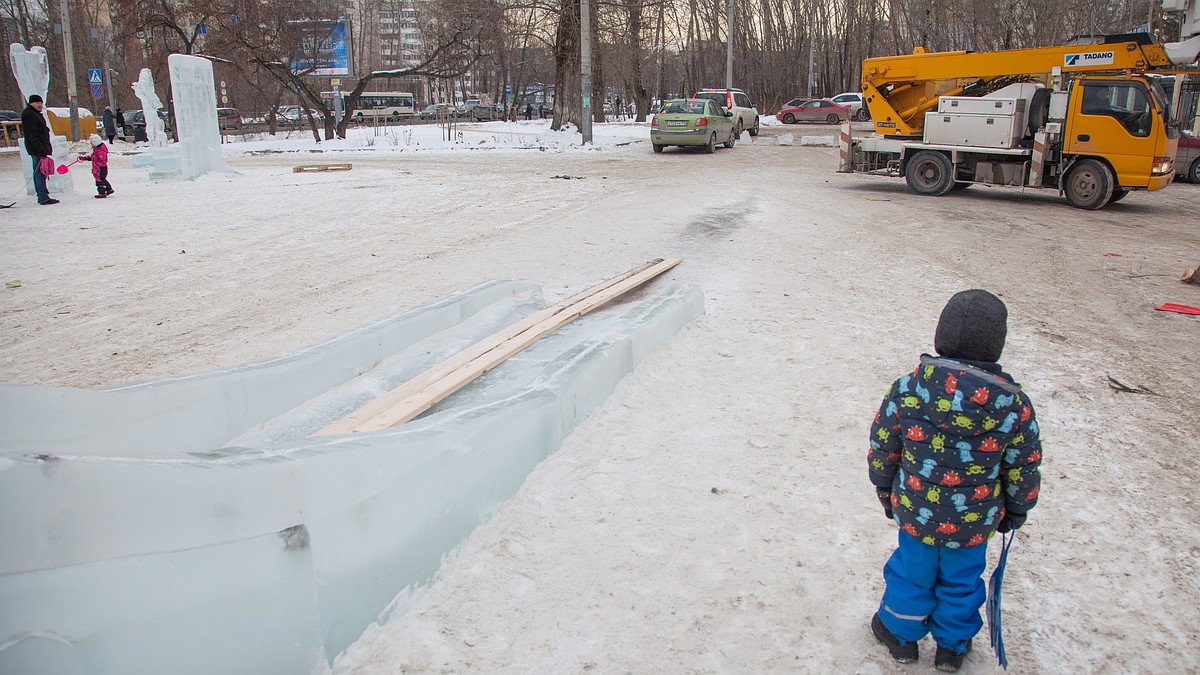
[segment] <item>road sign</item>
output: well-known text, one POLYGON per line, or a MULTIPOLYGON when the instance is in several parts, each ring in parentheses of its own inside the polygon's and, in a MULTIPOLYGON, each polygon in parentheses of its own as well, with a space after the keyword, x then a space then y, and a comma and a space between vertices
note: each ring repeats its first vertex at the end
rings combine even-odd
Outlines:
POLYGON ((99 100, 103 98, 104 94, 104 89, 102 85, 96 84, 90 85, 90 90, 91 94, 94 99, 99 100))
POLYGON ((103 84, 102 71, 99 69, 89 69, 88 74, 89 84, 94 85, 99 85, 103 84))

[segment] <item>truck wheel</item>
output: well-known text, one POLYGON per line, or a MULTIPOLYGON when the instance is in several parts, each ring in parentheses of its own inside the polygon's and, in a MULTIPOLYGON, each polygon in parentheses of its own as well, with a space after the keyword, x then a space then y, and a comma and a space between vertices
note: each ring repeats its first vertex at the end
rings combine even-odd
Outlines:
POLYGON ((1108 202, 1109 204, 1114 203, 1120 201, 1126 197, 1132 190, 1119 188, 1114 190, 1108 202))
POLYGON ((835 113, 830 113, 826 118, 827 123, 832 124, 839 124, 840 120, 839 116, 835 113))
POLYGON ((711 154, 715 152, 716 140, 716 136, 715 132, 711 135, 710 135, 706 144, 704 147, 704 152, 707 154, 711 154))
POLYGON ((783 120, 782 120, 784 124, 795 124, 796 120, 795 116, 791 113, 784 114, 783 120))
POLYGON ((953 167, 949 158, 944 153, 930 150, 924 150, 915 154, 908 162, 906 168, 906 179, 909 189, 917 194, 925 196, 939 196, 943 195, 952 189, 955 183, 953 167))
POLYGON ((1192 164, 1187 174, 1189 181, 1195 184, 1200 184, 1200 158, 1197 158, 1192 164))
POLYGON ((1106 205, 1111 197, 1114 189, 1114 181, 1111 172, 1106 165, 1096 160, 1086 159, 1074 164, 1065 176, 1063 188, 1068 203, 1073 207, 1089 210, 1096 210, 1106 205))

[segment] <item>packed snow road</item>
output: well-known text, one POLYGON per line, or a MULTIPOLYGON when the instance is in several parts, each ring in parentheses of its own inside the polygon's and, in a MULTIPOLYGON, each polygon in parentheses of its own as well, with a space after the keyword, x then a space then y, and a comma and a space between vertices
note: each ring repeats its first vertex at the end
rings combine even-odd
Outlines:
MULTIPOLYGON (((25 198, 5 213, 0 275, 21 285, 2 290, 0 380, 8 383, 95 386, 243 363, 307 345, 492 277, 530 278, 544 285, 550 302, 656 256, 682 256, 668 280, 698 283, 706 295, 706 312, 623 381, 608 402, 531 475, 519 495, 479 528, 445 564, 432 584, 398 600, 391 614, 334 663, 338 673, 443 672, 894 672, 896 668, 867 628, 883 588, 881 569, 895 542, 866 477, 866 431, 888 385, 930 349, 939 310, 954 291, 978 287, 1000 294, 1010 309, 1009 339, 1003 360, 1037 405, 1045 449, 1042 498, 1009 555, 1004 608, 1010 673, 1198 670, 1200 546, 1194 485, 1200 478, 1195 354, 1200 318, 1153 311, 1165 301, 1200 306, 1200 287, 1178 283, 1182 270, 1200 263, 1199 186, 1180 184, 1158 194, 1138 193, 1100 212, 1074 211, 1053 193, 974 188, 935 199, 910 195, 901 180, 835 174, 836 149, 748 144, 709 155, 672 149, 656 155, 640 136, 589 150, 481 149, 227 156, 240 175, 151 184, 116 147, 110 176, 116 195, 93 201, 85 174, 75 175, 77 194, 50 208, 25 198), (351 160, 350 173, 292 174, 292 165, 351 160), (1127 394, 1109 387, 1109 376, 1158 395, 1127 394)), ((999 672, 983 634, 966 662, 966 672, 999 672)), ((0 178, 13 189, 20 183, 14 155, 1 157, 0 178)), ((767 128, 762 138, 817 130, 767 128)))

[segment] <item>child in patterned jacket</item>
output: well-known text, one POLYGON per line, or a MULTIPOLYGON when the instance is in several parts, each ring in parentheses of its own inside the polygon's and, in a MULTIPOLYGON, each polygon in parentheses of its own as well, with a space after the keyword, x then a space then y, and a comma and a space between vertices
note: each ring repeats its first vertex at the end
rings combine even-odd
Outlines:
POLYGON ((873 633, 899 663, 918 660, 918 641, 931 632, 937 645, 935 665, 940 671, 957 672, 982 624, 979 611, 985 600, 986 543, 996 533, 1019 529, 1036 503, 1040 486, 1041 449, 1038 425, 1028 397, 998 363, 1006 337, 1007 308, 999 298, 984 290, 967 290, 953 296, 942 311, 934 339, 938 356, 923 355, 916 370, 893 383, 876 416, 870 434, 869 475, 886 516, 899 524, 898 545, 883 570, 887 588, 872 622, 873 633))

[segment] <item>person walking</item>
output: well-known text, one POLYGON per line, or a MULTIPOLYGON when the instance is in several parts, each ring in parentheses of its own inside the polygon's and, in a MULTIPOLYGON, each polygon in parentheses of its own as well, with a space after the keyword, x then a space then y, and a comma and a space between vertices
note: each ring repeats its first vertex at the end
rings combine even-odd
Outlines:
POLYGON ((527 121, 531 120, 532 116, 532 108, 531 104, 527 103, 525 110, 525 120, 527 121))
POLYGON ((42 112, 44 104, 41 96, 34 94, 29 97, 27 106, 21 114, 22 131, 26 150, 32 159, 34 188, 40 205, 58 204, 59 200, 50 197, 47 188, 46 175, 42 170, 42 162, 53 154, 53 148, 50 141, 50 132, 42 112))
POLYGON ((104 134, 107 138, 110 145, 112 144, 116 135, 116 122, 115 115, 111 107, 106 107, 102 116, 102 122, 104 134))

